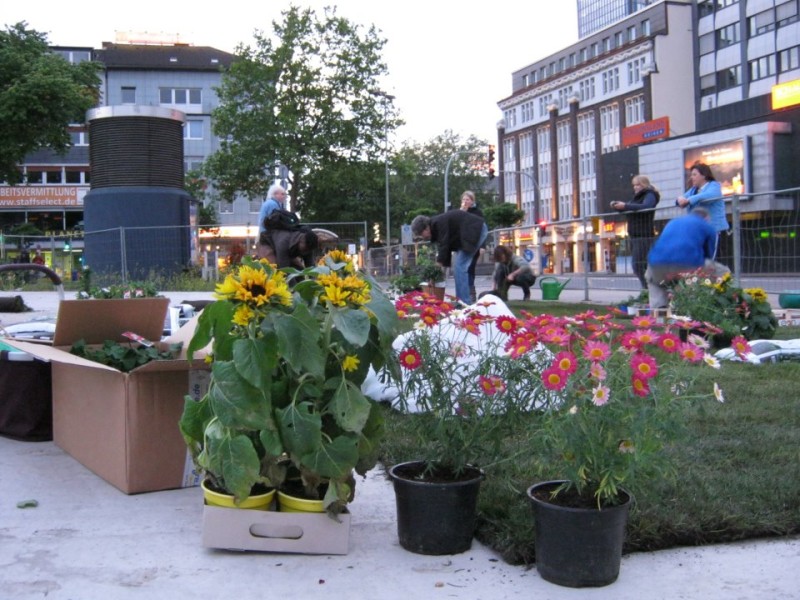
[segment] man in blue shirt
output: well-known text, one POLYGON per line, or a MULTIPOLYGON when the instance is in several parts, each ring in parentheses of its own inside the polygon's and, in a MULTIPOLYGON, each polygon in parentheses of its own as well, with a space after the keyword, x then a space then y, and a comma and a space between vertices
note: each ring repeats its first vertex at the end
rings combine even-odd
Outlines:
MULTIPOLYGON (((709 222, 709 213, 705 208, 696 207, 689 214, 674 219, 667 224, 657 239, 648 255, 648 265, 645 275, 648 286, 650 309, 668 307, 668 292, 666 284, 678 277, 680 273, 694 270, 712 263, 716 248, 717 231, 709 222)), ((713 266, 724 268, 721 264, 713 266)))
POLYGON ((275 210, 279 208, 285 208, 286 196, 286 191, 280 184, 273 184, 269 189, 267 195, 267 199, 263 202, 259 212, 258 220, 259 232, 260 233, 264 232, 265 228, 264 223, 265 219, 275 210))

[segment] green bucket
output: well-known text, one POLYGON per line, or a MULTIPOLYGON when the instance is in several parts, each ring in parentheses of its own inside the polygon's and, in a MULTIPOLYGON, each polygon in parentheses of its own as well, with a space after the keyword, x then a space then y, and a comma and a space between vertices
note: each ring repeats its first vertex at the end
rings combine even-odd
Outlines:
POLYGON ((544 277, 539 279, 539 285, 542 291, 542 300, 558 300, 561 292, 571 279, 567 279, 565 282, 561 283, 554 277, 544 277))

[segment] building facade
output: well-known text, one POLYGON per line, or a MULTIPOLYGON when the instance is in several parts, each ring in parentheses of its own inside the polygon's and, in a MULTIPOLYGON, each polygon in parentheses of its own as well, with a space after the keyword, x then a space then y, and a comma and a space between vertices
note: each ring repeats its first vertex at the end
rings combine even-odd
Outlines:
MULTIPOLYGON (((99 106, 138 106, 157 107, 181 111, 185 116, 183 130, 183 155, 185 173, 197 169, 208 156, 219 148, 219 140, 212 132, 211 113, 219 103, 215 88, 221 83, 222 69, 233 63, 234 55, 209 47, 192 46, 185 44, 119 44, 105 42, 100 49, 57 46, 51 49, 72 63, 93 59, 103 64, 101 91, 99 106)), ((0 184, 0 229, 7 231, 22 223, 30 223, 54 240, 43 247, 48 264, 55 264, 50 255, 67 247, 80 253, 83 221, 83 199, 90 189, 91 177, 89 166, 89 138, 87 124, 81 123, 69 126, 73 144, 65 155, 60 155, 45 149, 29 155, 21 167, 25 176, 25 184, 14 186, 0 184)), ((255 222, 261 202, 242 199, 234 203, 223 203, 218 213, 222 222, 255 222)))
MULTIPOLYGON (((526 211, 525 225, 591 218, 591 232, 575 236, 569 227, 539 235, 534 227, 531 242, 540 252, 555 257, 554 270, 581 270, 580 247, 583 239, 591 239, 590 270, 613 270, 614 254, 624 249, 624 220, 610 214, 609 202, 631 197, 630 178, 637 173, 647 174, 660 190, 663 199, 656 214, 657 224, 680 214, 672 201, 685 190, 687 170, 695 159, 711 164, 727 193, 750 193, 798 186, 800 177, 791 165, 800 148, 798 134, 800 93, 798 0, 712 0, 696 2, 665 1, 649 3, 579 2, 579 19, 589 19, 604 6, 634 13, 585 36, 579 42, 512 74, 512 95, 498 102, 505 118, 498 125, 501 196, 526 211), (785 106, 775 108, 776 89, 780 89, 785 106)), ((751 210, 780 213, 780 203, 766 195, 751 210)))

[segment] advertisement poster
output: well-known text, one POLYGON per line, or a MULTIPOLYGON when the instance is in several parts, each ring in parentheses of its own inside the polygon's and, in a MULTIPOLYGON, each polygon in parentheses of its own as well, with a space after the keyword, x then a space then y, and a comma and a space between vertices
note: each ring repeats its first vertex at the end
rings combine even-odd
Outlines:
POLYGON ((686 187, 689 187, 688 179, 691 167, 696 162, 706 163, 711 169, 715 178, 721 185, 723 195, 742 194, 747 192, 750 188, 747 173, 747 139, 738 139, 684 149, 684 165, 687 182, 686 187))

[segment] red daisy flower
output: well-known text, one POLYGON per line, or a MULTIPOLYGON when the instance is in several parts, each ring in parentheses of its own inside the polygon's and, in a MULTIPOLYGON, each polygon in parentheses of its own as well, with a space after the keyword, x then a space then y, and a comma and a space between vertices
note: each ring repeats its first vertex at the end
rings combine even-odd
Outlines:
POLYGON ((568 375, 556 367, 552 365, 551 367, 542 372, 542 382, 547 389, 554 390, 561 390, 566 386, 568 379, 568 375))
POLYGON ((401 366, 408 370, 414 370, 421 366, 422 362, 420 352, 413 348, 409 348, 401 352, 399 357, 401 366))

